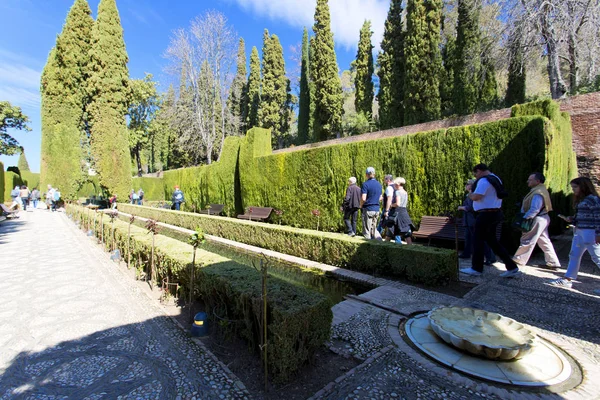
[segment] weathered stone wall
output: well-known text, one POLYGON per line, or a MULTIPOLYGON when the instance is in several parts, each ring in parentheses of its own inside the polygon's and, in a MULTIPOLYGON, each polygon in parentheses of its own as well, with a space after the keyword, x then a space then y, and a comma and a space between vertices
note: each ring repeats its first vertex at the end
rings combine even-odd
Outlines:
MULTIPOLYGON (((573 132, 573 145, 577 156, 580 175, 590 177, 596 184, 600 186, 600 92, 570 97, 560 101, 561 110, 571 113, 573 132)), ((280 153, 353 142, 372 140, 440 129, 489 122, 510 117, 511 109, 507 108, 477 114, 414 125, 337 139, 278 150, 273 153, 280 153)))

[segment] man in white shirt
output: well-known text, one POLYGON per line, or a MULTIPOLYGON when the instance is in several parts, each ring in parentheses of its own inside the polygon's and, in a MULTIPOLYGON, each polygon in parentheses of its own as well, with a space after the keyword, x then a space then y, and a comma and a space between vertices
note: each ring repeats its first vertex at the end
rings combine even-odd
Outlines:
POLYGON ((506 278, 513 278, 521 274, 517 265, 503 246, 498 243, 496 236, 497 226, 503 222, 503 214, 501 210, 502 200, 506 195, 504 188, 500 179, 495 175, 491 173, 486 164, 479 164, 472 169, 477 179, 473 187, 473 191, 469 196, 473 202, 473 208, 477 215, 475 224, 474 237, 474 250, 472 260, 472 267, 461 269, 460 272, 466 274, 474 276, 479 276, 483 273, 484 261, 484 243, 487 243, 493 251, 505 264, 507 271, 499 276, 506 278))

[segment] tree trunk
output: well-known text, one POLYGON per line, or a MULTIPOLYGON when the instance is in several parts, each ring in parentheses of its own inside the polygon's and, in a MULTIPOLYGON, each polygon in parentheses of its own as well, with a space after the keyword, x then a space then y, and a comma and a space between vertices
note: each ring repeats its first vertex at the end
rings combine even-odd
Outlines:
POLYGON ((569 87, 571 95, 575 93, 579 84, 579 66, 577 60, 577 47, 575 35, 573 32, 571 32, 568 39, 569 59, 570 68, 569 73, 569 77, 570 85, 569 87))
POLYGON ((138 143, 135 148, 135 156, 137 165, 138 173, 138 177, 141 177, 142 175, 142 170, 140 154, 140 146, 138 143))
POLYGON ((541 23, 541 33, 546 45, 548 61, 548 73, 549 77, 551 94, 553 99, 558 99, 564 97, 567 91, 566 86, 561 74, 560 67, 560 61, 558 52, 556 36, 553 24, 551 20, 550 11, 550 5, 546 4, 542 10, 541 23))

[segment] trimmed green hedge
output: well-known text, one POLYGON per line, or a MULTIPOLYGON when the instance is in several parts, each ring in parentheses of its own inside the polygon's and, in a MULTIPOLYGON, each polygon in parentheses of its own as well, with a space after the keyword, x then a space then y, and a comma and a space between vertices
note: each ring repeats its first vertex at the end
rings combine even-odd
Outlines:
POLYGON ((166 171, 163 178, 165 190, 164 199, 170 200, 175 186, 178 185, 184 193, 186 201, 182 208, 188 211, 198 211, 205 208, 209 204, 225 204, 224 213, 231 216, 241 211, 241 202, 239 198, 239 179, 237 169, 237 163, 241 137, 226 137, 220 160, 210 165, 166 171))
MULTIPOLYGON (((318 293, 273 277, 269 277, 267 286, 268 294, 268 343, 270 371, 277 380, 286 380, 320 348, 329 337, 333 317, 328 298, 318 293)), ((196 258, 198 265, 195 283, 197 293, 205 302, 209 308, 216 310, 229 320, 241 320, 241 334, 250 344, 253 350, 258 351, 261 337, 260 322, 262 321, 261 278, 260 273, 254 269, 213 253, 198 249, 196 258)), ((192 258, 192 246, 160 234, 155 236, 155 264, 160 278, 168 275, 181 283, 186 294, 189 290, 189 271, 192 258)), ((133 225, 131 229, 132 235, 131 253, 134 265, 148 265, 152 238, 145 229, 133 225)), ((127 241, 128 223, 116 219, 112 226, 108 218, 104 216, 104 239, 109 245, 113 227, 117 246, 127 259, 127 241)), ((67 205, 67 212, 76 221, 85 222, 86 212, 82 207, 67 205)))
POLYGON ((335 233, 313 231, 272 224, 268 224, 222 217, 211 216, 124 204, 119 204, 119 211, 157 220, 169 224, 193 230, 201 228, 205 233, 307 259, 366 273, 407 279, 413 282, 434 285, 446 284, 457 277, 457 253, 452 250, 416 245, 410 246, 401 246, 394 244, 367 240, 357 237, 353 238, 335 233))
POLYGON ((165 193, 164 182, 162 178, 146 177, 134 177, 132 180, 132 188, 137 192, 141 187, 144 192, 144 201, 165 201, 165 193))
POLYGON ((5 199, 5 181, 4 166, 2 162, 0 162, 0 203, 4 203, 5 199))
POLYGON ((4 175, 4 198, 7 202, 11 200, 10 194, 14 187, 23 185, 23 181, 19 175, 11 171, 5 171, 3 175, 4 175))
POLYGON ((36 188, 40 189, 40 175, 39 173, 35 173, 28 171, 21 171, 20 175, 23 182, 23 184, 27 185, 30 190, 32 190, 36 188))

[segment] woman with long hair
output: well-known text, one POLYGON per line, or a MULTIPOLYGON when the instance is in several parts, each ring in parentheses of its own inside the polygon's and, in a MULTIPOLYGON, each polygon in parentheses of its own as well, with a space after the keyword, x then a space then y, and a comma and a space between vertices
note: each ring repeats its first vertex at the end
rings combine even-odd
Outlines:
MULTIPOLYGON (((550 285, 567 288, 572 288, 572 281, 577 279, 582 256, 588 250, 595 264, 600 268, 600 198, 593 184, 589 178, 581 177, 574 179, 570 183, 573 191, 575 210, 576 208, 575 216, 566 218, 567 221, 575 226, 574 236, 569 257, 569 265, 564 277, 551 281, 550 285)), ((595 289, 594 294, 600 294, 600 289, 595 289)))

